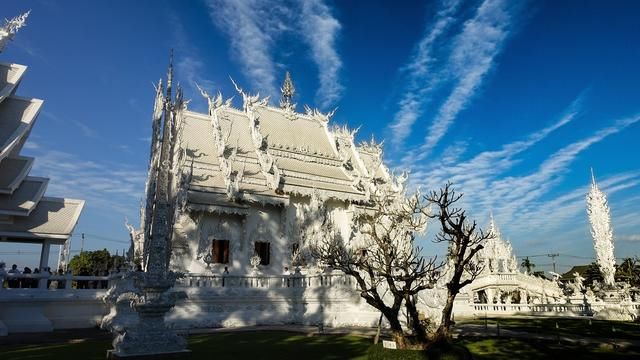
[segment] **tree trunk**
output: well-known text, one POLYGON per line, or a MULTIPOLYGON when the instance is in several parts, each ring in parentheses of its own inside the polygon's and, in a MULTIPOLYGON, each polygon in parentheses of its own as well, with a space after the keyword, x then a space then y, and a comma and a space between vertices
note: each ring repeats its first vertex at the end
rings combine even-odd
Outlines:
POLYGON ((441 323, 436 332, 434 339, 434 343, 449 343, 451 339, 450 328, 452 324, 451 316, 453 308, 455 298, 458 293, 453 293, 449 292, 445 306, 443 309, 441 323))
POLYGON ((425 343, 427 339, 427 335, 426 330, 421 322, 420 323, 419 314, 416 305, 412 299, 406 299, 405 302, 407 312, 410 318, 412 328, 416 337, 416 340, 421 343, 425 343))

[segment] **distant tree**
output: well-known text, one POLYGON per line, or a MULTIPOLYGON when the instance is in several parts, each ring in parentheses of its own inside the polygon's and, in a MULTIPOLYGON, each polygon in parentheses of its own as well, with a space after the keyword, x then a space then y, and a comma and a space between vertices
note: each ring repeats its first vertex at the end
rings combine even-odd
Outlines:
POLYGON ((595 281, 602 283, 603 279, 603 277, 600 266, 595 262, 592 262, 588 267, 585 272, 584 277, 585 279, 583 283, 584 285, 589 287, 592 286, 595 281))
POLYGON ((534 263, 530 261, 528 257, 525 258, 524 258, 521 264, 522 267, 525 268, 527 273, 530 274, 532 273, 532 269, 536 268, 534 263))
POLYGON ((370 305, 380 311, 389 323, 393 338, 401 348, 409 347, 409 336, 404 333, 400 319, 401 307, 404 306, 410 320, 409 325, 417 342, 424 345, 427 341, 426 323, 421 320, 416 306, 417 294, 424 289, 431 288, 436 281, 436 270, 443 264, 436 264, 435 258, 427 259, 421 255, 421 249, 414 244, 416 234, 425 231, 428 219, 428 205, 418 191, 408 198, 401 194, 387 190, 378 190, 371 196, 371 200, 365 210, 354 215, 352 232, 350 242, 332 233, 330 221, 325 221, 323 228, 331 230, 316 239, 310 247, 311 255, 316 259, 354 278, 360 291, 360 296, 370 305))
POLYGON ((621 264, 617 267, 616 272, 616 279, 620 281, 628 282, 631 286, 636 287, 640 287, 640 259, 636 257, 637 258, 633 258, 625 258, 621 264))
POLYGON ((104 272, 115 268, 115 266, 124 264, 124 257, 122 256, 111 255, 107 249, 102 249, 104 250, 85 251, 73 257, 69 263, 69 267, 74 275, 79 275, 80 273, 101 274, 104 272))
POLYGON ((455 206, 463 195, 455 192, 451 183, 447 183, 441 190, 432 192, 427 196, 426 200, 437 208, 437 212, 428 216, 437 219, 440 223, 441 228, 434 241, 448 243, 448 270, 450 278, 446 285, 447 289, 447 299, 443 309, 441 322, 434 335, 433 344, 448 343, 451 339, 450 328, 452 324, 452 312, 455 299, 462 288, 471 283, 482 271, 483 266, 475 261, 475 254, 482 249, 485 242, 495 236, 490 232, 486 233, 478 227, 475 221, 469 222, 464 209, 455 206))

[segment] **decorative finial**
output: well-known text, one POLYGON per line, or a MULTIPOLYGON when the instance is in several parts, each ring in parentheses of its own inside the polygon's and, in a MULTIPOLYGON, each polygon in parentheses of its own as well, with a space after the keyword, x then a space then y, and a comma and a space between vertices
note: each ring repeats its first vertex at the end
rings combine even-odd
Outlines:
POLYGON ((596 182, 594 174, 593 167, 590 168, 591 171, 592 185, 594 185, 595 187, 596 183, 596 182))
POLYGON ((295 93, 295 88, 292 81, 289 70, 288 72, 287 70, 283 84, 281 88, 282 97, 281 98, 280 107, 286 110, 294 110, 296 104, 293 104, 292 101, 293 96, 295 93))
POLYGON ((167 75, 167 92, 166 97, 170 102, 171 100, 171 95, 173 80, 173 47, 170 51, 169 65, 167 75))
POLYGON ((25 13, 19 16, 15 17, 10 20, 5 19, 5 23, 4 26, 0 27, 0 52, 2 52, 5 46, 8 41, 13 39, 14 36, 21 27, 26 26, 26 18, 30 15, 31 9, 25 13))

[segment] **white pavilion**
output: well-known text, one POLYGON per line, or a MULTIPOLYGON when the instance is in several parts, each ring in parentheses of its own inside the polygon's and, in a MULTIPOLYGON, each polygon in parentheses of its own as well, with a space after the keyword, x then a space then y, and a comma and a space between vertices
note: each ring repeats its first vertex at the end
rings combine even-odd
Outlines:
MULTIPOLYGON (((48 197, 45 195, 49 179, 29 175, 35 159, 20 154, 41 109, 43 105, 43 100, 15 95, 16 91, 26 72, 28 66, 2 62, 0 66, 0 242, 42 244, 39 265, 41 269, 48 267, 48 262, 51 245, 64 245, 71 235, 84 205, 84 200, 48 197)), ((0 53, 17 32, 25 23, 28 12, 5 23, 0 29, 0 53)))

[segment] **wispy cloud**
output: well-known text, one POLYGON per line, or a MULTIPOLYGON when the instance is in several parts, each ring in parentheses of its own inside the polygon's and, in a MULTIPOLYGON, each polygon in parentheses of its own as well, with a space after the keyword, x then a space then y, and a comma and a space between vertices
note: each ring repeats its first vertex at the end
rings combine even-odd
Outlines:
POLYGON ((338 54, 335 48, 335 43, 341 28, 340 22, 333 16, 329 7, 321 0, 309 0, 302 2, 302 21, 300 21, 304 37, 311 50, 312 57, 318 68, 320 85, 317 94, 321 106, 327 107, 335 103, 342 93, 343 88, 339 81, 338 76, 342 63, 338 54))
POLYGON ((441 7, 435 17, 435 21, 417 45, 415 52, 410 61, 403 70, 410 75, 409 82, 401 99, 398 104, 399 108, 390 127, 392 131, 392 142, 396 147, 403 142, 409 134, 414 123, 422 114, 422 109, 426 101, 425 96, 432 90, 436 76, 432 71, 432 66, 435 61, 434 46, 438 40, 456 20, 453 16, 460 5, 461 0, 450 0, 441 2, 441 7))
POLYGON ((244 1, 220 0, 207 0, 211 17, 215 25, 229 36, 232 50, 239 59, 244 71, 254 87, 272 96, 277 94, 276 88, 275 63, 272 53, 275 40, 286 28, 285 22, 281 22, 283 6, 277 6, 277 2, 252 0, 244 1))
POLYGON ((97 137, 97 132, 91 127, 84 123, 77 120, 69 120, 65 121, 55 114, 47 111, 42 111, 42 116, 46 117, 56 122, 63 123, 67 123, 71 124, 77 128, 86 137, 93 138, 97 137))
POLYGON ((510 8, 507 0, 485 0, 478 8, 474 17, 464 23, 462 32, 456 36, 453 42, 453 49, 447 65, 447 71, 451 73, 455 81, 454 88, 439 109, 418 152, 417 160, 426 158, 446 133, 457 116, 470 102, 486 76, 493 67, 497 56, 502 49, 505 41, 510 33, 510 29, 515 12, 510 8))
POLYGON ((300 2, 269 0, 260 1, 256 0, 241 1, 227 0, 207 0, 212 22, 229 37, 234 55, 240 62, 243 74, 247 77, 254 89, 273 97, 278 95, 277 70, 280 66, 276 60, 279 54, 277 44, 286 35, 286 41, 296 40, 300 37, 310 49, 311 57, 318 68, 319 76, 319 87, 316 94, 322 106, 329 106, 339 98, 343 89, 338 77, 342 64, 335 45, 341 26, 340 22, 333 16, 330 7, 322 0, 312 0, 300 2))
POLYGON ((143 188, 146 178, 146 173, 142 170, 135 167, 121 164, 106 164, 85 160, 76 155, 61 151, 38 147, 30 150, 28 155, 35 156, 36 160, 31 174, 38 176, 44 176, 51 179, 47 189, 47 195, 83 199, 87 201, 87 205, 130 216, 135 214, 143 192, 143 188))
POLYGON ((516 157, 544 139, 557 129, 569 123, 577 117, 580 111, 584 95, 583 91, 563 112, 557 121, 542 129, 529 134, 522 139, 502 145, 499 149, 486 151, 477 154, 467 160, 458 160, 459 155, 464 149, 464 144, 459 144, 455 147, 445 152, 446 156, 425 165, 415 167, 413 185, 419 178, 423 185, 429 188, 437 188, 447 181, 451 181, 457 184, 466 184, 471 183, 476 184, 478 188, 465 189, 466 192, 484 191, 491 181, 500 177, 521 160, 516 157))
POLYGON ((639 242, 640 242, 640 234, 631 234, 627 235, 620 235, 616 237, 616 240, 622 241, 639 242))
MULTIPOLYGON (((487 219, 491 210, 505 231, 521 244, 551 248, 568 247, 589 234, 586 222, 584 197, 588 190, 588 170, 584 172, 585 180, 584 185, 568 192, 558 192, 557 188, 570 173, 571 165, 581 154, 592 146, 640 121, 640 114, 615 120, 610 125, 594 131, 591 135, 568 144, 551 153, 538 165, 528 166, 536 170, 522 172, 514 166, 528 159, 524 154, 556 130, 574 120, 581 114, 582 94, 567 108, 556 122, 517 141, 503 145, 498 149, 479 153, 466 160, 460 160, 460 154, 452 155, 451 159, 441 157, 421 167, 412 174, 412 185, 416 186, 418 181, 427 188, 438 188, 447 181, 452 181, 457 189, 465 194, 463 207, 469 211, 473 218, 480 220, 487 219), (575 225, 585 223, 584 228, 575 225), (566 242, 557 242, 560 238, 566 242)), ((609 196, 640 185, 640 170, 608 175, 598 182, 609 196)), ((626 229, 637 229, 640 223, 636 216, 614 219, 626 229)), ((637 213, 640 209, 636 202, 632 207, 627 206, 627 212, 637 213)), ((464 143, 453 146, 455 151, 464 151, 464 143)))

